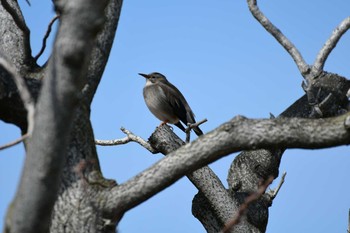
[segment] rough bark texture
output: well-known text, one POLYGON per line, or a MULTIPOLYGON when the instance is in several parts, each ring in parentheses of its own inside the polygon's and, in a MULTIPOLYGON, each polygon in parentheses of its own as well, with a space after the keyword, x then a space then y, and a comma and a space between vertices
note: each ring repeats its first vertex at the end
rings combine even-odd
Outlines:
MULTIPOLYGON (((105 232, 110 230, 103 216, 96 212, 91 195, 81 200, 81 194, 87 189, 96 191, 94 183, 101 183, 103 188, 115 183, 106 181, 102 178, 99 168, 90 120, 90 104, 104 69, 112 44, 121 8, 121 1, 96 1, 54 1, 56 10, 60 15, 60 23, 54 46, 53 52, 47 66, 41 67, 35 64, 30 52, 29 41, 29 33, 16 1, 11 1, 10 5, 4 0, 1 7, 2 28, 1 55, 10 60, 27 83, 31 93, 37 99, 35 121, 35 126, 33 134, 26 142, 27 153, 24 171, 16 197, 8 212, 6 223, 6 232, 48 232, 51 224, 51 232, 105 232), (55 203, 55 212, 51 212, 55 203), (92 181, 92 185, 87 184, 92 181)), ((5 68, 1 66, 1 94, 0 103, 2 120, 18 125, 26 133, 26 112, 19 97, 17 89, 5 68)))
MULTIPOLYGON (((261 180, 271 176, 277 177, 280 161, 285 148, 321 148, 346 144, 350 144, 349 121, 349 113, 338 117, 323 119, 299 119, 308 118, 333 117, 348 111, 348 100, 346 95, 350 87, 349 81, 335 74, 322 72, 315 77, 310 78, 305 95, 297 101, 276 119, 264 120, 252 120, 241 117, 237 117, 186 145, 166 125, 158 128, 150 138, 150 142, 153 147, 167 156, 135 177, 119 185, 114 181, 104 179, 100 170, 90 119, 90 105, 99 83, 111 49, 122 5, 122 0, 99 1, 83 0, 74 1, 64 0, 54 1, 56 11, 60 14, 60 23, 52 55, 46 66, 39 67, 31 55, 29 40, 29 31, 16 1, 1 0, 0 11, 0 56, 10 61, 25 81, 36 102, 36 110, 33 135, 26 141, 26 159, 22 177, 16 197, 8 211, 5 232, 115 232, 115 228, 125 212, 141 203, 186 175, 199 190, 193 201, 192 211, 208 232, 218 232, 231 219, 247 196, 256 191, 261 180), (216 175, 206 165, 224 156, 242 150, 246 150, 236 157, 231 166, 228 177, 228 191, 216 175)), ((6 68, 0 65, 0 120, 17 125, 25 134, 27 127, 27 116, 15 84, 6 68)), ((268 208, 272 203, 272 195, 266 194, 248 208, 248 214, 230 231, 235 232, 264 232, 268 221, 268 208)))

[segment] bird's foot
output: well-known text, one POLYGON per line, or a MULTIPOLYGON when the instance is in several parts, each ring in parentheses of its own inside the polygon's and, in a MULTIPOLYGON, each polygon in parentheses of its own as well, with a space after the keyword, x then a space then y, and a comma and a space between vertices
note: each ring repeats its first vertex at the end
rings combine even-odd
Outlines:
POLYGON ((159 126, 162 126, 168 123, 168 121, 165 121, 161 122, 159 126))

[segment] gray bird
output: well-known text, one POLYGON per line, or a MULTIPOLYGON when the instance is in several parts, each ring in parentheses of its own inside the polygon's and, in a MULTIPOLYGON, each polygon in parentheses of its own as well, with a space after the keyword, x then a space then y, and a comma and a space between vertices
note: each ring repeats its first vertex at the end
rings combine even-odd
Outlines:
MULTIPOLYGON (((165 76, 156 72, 152 72, 154 73, 146 74, 140 73, 138 74, 146 78, 146 82, 145 86, 143 90, 143 95, 147 106, 152 113, 164 124, 169 123, 174 124, 183 131, 185 132, 185 127, 180 123, 183 122, 187 127, 187 123, 195 124, 194 114, 191 109, 186 100, 180 91, 172 84, 167 80, 165 76)), ((203 134, 199 127, 194 127, 193 129, 198 136, 203 134)))

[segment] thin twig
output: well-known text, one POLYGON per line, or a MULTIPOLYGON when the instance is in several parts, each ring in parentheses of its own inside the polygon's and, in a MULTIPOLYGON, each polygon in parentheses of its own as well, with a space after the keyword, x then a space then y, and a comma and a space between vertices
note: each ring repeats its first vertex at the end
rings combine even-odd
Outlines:
POLYGON ((107 140, 101 140, 95 139, 95 143, 96 145, 105 146, 112 146, 124 144, 131 142, 135 142, 139 144, 148 150, 152 153, 158 153, 158 151, 153 148, 149 143, 140 137, 135 135, 130 131, 122 127, 121 130, 121 131, 127 135, 127 136, 121 139, 107 140))
POLYGON ((263 195, 267 188, 272 182, 275 179, 273 178, 275 177, 271 176, 261 185, 260 185, 257 191, 253 193, 245 199, 244 203, 241 205, 235 217, 227 223, 225 225, 221 232, 221 233, 225 233, 230 232, 231 229, 240 222, 240 220, 245 213, 247 209, 251 203, 257 200, 263 195))
POLYGON ((9 72, 13 79, 16 84, 19 94, 19 95, 22 100, 24 106, 27 111, 27 133, 25 134, 21 137, 13 142, 0 147, 0 148, 4 149, 9 147, 9 146, 18 144, 26 138, 31 136, 32 132, 34 128, 34 122, 35 104, 34 100, 31 95, 29 91, 23 78, 18 74, 16 70, 5 58, 1 57, 0 58, 0 65, 8 72, 9 72))
POLYGON ((26 1, 29 6, 31 6, 31 4, 29 0, 26 0, 26 1))
POLYGON ((185 130, 186 135, 186 139, 185 142, 188 143, 190 142, 190 135, 191 129, 192 129, 199 126, 200 125, 208 121, 207 120, 206 118, 202 120, 192 124, 190 123, 187 124, 187 128, 185 130))
POLYGON ((347 17, 335 28, 330 37, 319 52, 312 68, 312 73, 317 76, 323 69, 326 61, 328 57, 331 52, 336 46, 338 42, 343 35, 350 27, 350 17, 347 17))
POLYGON ((28 138, 29 135, 27 134, 25 134, 23 135, 19 138, 13 141, 6 144, 0 146, 0 150, 6 149, 13 146, 18 144, 25 140, 27 138, 28 138))
POLYGON ((282 175, 281 179, 276 189, 272 191, 271 197, 272 201, 277 195, 283 184, 285 180, 285 177, 287 173, 285 171, 282 175))
POLYGON ((247 0, 249 8, 252 14, 263 27, 276 39, 291 56, 295 62, 299 70, 304 77, 309 71, 309 65, 307 64, 298 50, 292 42, 274 25, 270 22, 268 18, 261 12, 257 5, 257 0, 247 0))
POLYGON ((48 26, 48 28, 45 35, 43 39, 43 42, 42 47, 38 54, 34 57, 34 58, 36 62, 43 53, 45 51, 47 38, 48 38, 51 32, 52 28, 52 26, 56 20, 61 16, 57 15, 50 21, 50 22, 48 26))

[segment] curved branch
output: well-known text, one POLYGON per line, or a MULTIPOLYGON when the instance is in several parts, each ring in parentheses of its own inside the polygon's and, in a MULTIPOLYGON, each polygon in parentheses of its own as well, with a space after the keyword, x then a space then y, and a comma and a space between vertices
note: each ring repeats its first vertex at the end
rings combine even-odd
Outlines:
POLYGON ((158 153, 158 151, 152 147, 149 143, 140 137, 134 134, 130 131, 122 127, 121 130, 121 131, 127 135, 127 136, 121 139, 107 140, 101 140, 95 139, 95 143, 96 145, 105 146, 112 146, 124 144, 131 142, 135 142, 139 144, 145 148, 153 154, 158 153))
POLYGON ((350 117, 350 113, 338 117, 323 119, 278 118, 274 119, 252 120, 239 116, 224 124, 212 131, 200 137, 196 140, 183 146, 177 150, 171 153, 148 169, 138 175, 125 183, 110 190, 100 195, 106 195, 107 205, 108 212, 119 216, 129 209, 141 203, 176 181, 184 175, 233 152, 249 149, 268 148, 306 148, 310 149, 323 148, 342 145, 346 145, 350 143, 350 132, 345 126, 345 120, 350 117))
POLYGON ((257 5, 257 0, 247 0, 249 8, 252 14, 263 27, 276 39, 291 56, 295 62, 301 74, 304 76, 309 72, 309 65, 307 64, 298 50, 292 42, 288 40, 288 39, 276 26, 272 24, 269 20, 260 10, 257 5))
MULTIPOLYGON (((226 223, 232 215, 235 208, 234 200, 231 198, 228 192, 220 180, 212 170, 208 166, 204 166, 186 175, 189 179, 199 191, 208 201, 215 214, 222 223, 226 223)), ((165 155, 167 155, 172 152, 176 150, 185 144, 170 128, 169 126, 165 125, 162 127, 158 127, 149 139, 152 146, 165 155)), ((205 122, 206 122, 206 118, 205 120, 199 121, 197 126, 205 122)), ((194 202, 192 207, 194 207, 194 202)))
POLYGON ((46 32, 44 37, 43 40, 42 47, 38 54, 34 57, 34 60, 37 61, 43 53, 45 51, 47 38, 48 38, 51 32, 52 28, 53 25, 56 20, 59 19, 60 16, 58 15, 56 15, 50 22, 48 26, 47 32, 46 32))
POLYGON ((16 23, 17 27, 23 31, 23 33, 25 33, 28 37, 30 32, 29 29, 25 23, 22 15, 18 14, 17 9, 13 8, 10 5, 7 1, 8 0, 1 0, 1 3, 3 6, 12 17, 14 22, 16 23))
POLYGON ((26 24, 23 16, 21 12, 17 1, 0 0, 1 1, 0 10, 0 14, 2 19, 0 31, 1 35, 5 35, 7 36, 0 39, 0 45, 2 50, 11 60, 13 64, 16 68, 21 74, 24 70, 32 68, 36 65, 31 55, 30 38, 30 32, 26 24))
POLYGON ((330 37, 319 52, 312 68, 312 73, 315 75, 319 74, 323 69, 326 61, 329 55, 336 46, 338 42, 343 35, 350 27, 350 17, 346 17, 335 29, 330 37))
POLYGON ((0 64, 12 77, 13 78, 22 101, 24 106, 27 111, 27 120, 28 124, 27 131, 29 137, 32 133, 34 126, 34 120, 35 102, 31 94, 28 89, 24 80, 17 72, 15 67, 10 64, 4 57, 0 57, 0 64))
POLYGON ((118 24, 123 0, 111 0, 108 4, 105 11, 106 22, 103 28, 98 35, 95 42, 87 74, 87 78, 88 82, 84 88, 83 93, 88 103, 91 103, 92 100, 97 88, 100 81, 109 57, 110 52, 115 38, 115 34, 118 24))
POLYGON ((71 130, 77 107, 81 104, 79 100, 82 87, 85 83, 85 77, 92 48, 95 41, 97 32, 102 28, 104 21, 104 10, 108 1, 79 0, 75 1, 61 0, 54 2, 57 10, 61 12, 61 20, 52 55, 47 67, 46 74, 38 101, 35 119, 35 125, 32 136, 28 141, 26 159, 20 182, 13 205, 6 220, 8 232, 17 232, 38 233, 49 232, 49 226, 53 207, 57 197, 62 169, 67 154, 66 149, 69 142, 71 130))

